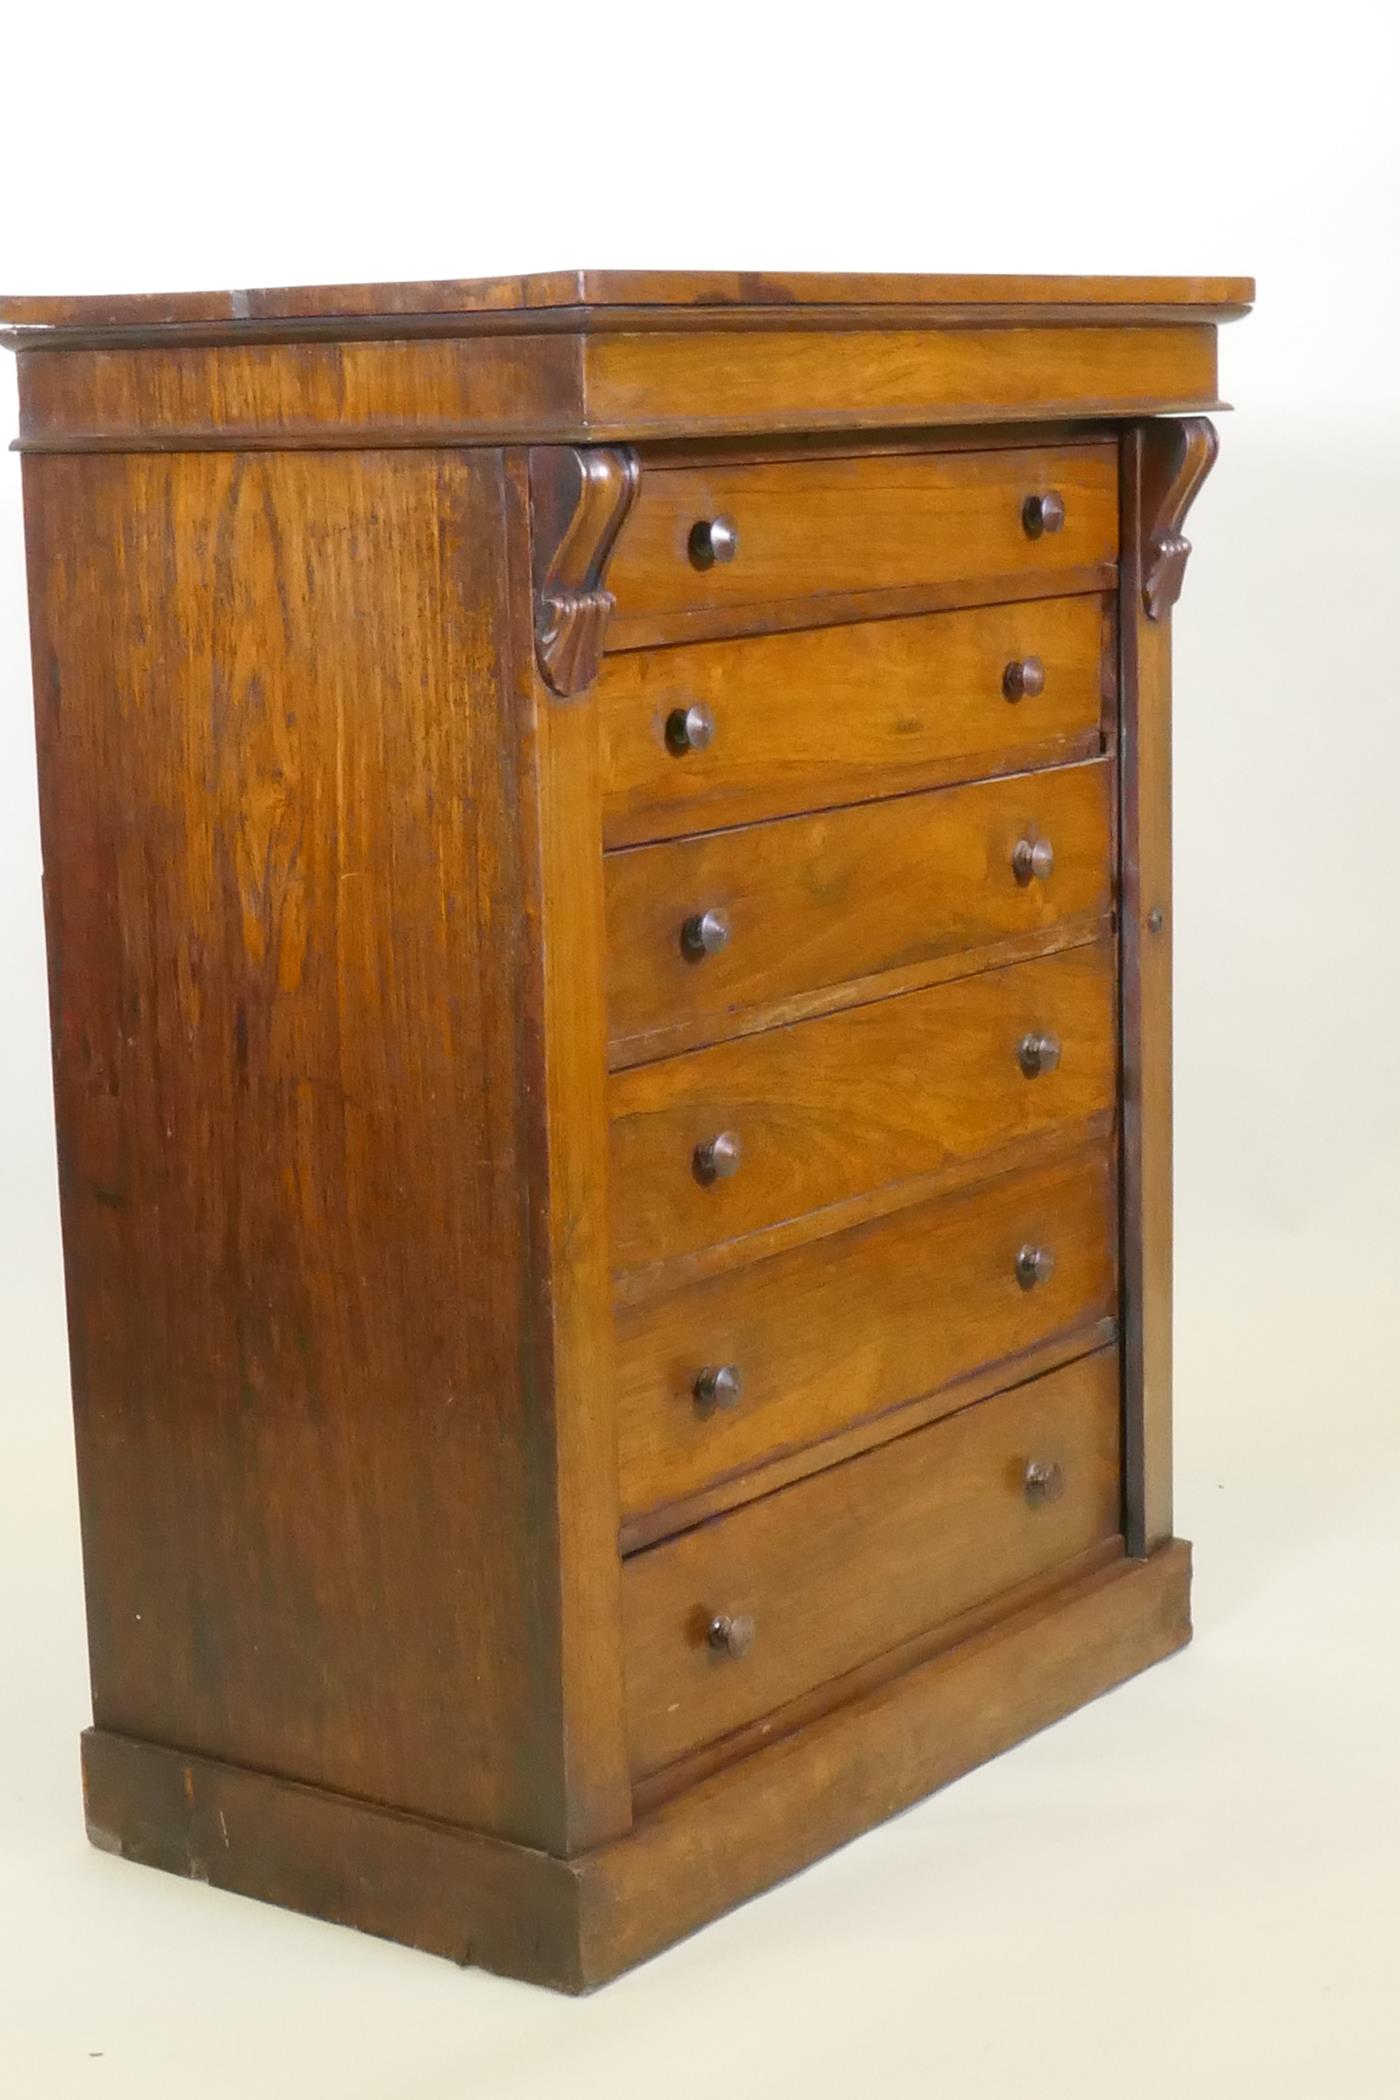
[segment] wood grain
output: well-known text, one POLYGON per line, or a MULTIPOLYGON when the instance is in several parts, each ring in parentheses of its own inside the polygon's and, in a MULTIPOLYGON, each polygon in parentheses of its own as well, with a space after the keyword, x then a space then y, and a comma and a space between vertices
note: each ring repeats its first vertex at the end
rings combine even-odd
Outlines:
POLYGON ((660 1770, 639 1778, 632 1791, 638 1822, 726 1768, 734 1768, 798 1731, 805 1731, 892 1680, 912 1674, 938 1656, 976 1639, 990 1628, 1072 1588, 1099 1571, 1123 1564, 1124 1540, 1115 1534, 1005 1590, 835 1677, 826 1680, 718 1740, 705 1743, 660 1770))
POLYGON ((1116 453, 1111 442, 1007 452, 906 455, 647 471, 611 564, 610 584, 621 617, 907 586, 1018 569, 1048 574, 1114 560, 1117 552, 1116 453), (724 516, 739 530, 734 559, 700 570, 687 551, 695 523, 724 516), (1066 505, 1063 529, 1031 539, 1021 520, 1026 497, 1058 489, 1066 505))
POLYGON ((863 978, 869 996, 879 996, 881 974, 967 954, 991 942, 1042 932, 1106 914, 1111 903, 1110 832, 1111 767, 1101 762, 873 803, 609 854, 606 867, 609 1032, 614 1060, 664 1051, 673 1032, 698 1025, 712 1041, 729 1034, 742 1011, 863 978), (730 931, 722 951, 696 956, 685 947, 686 923, 715 910, 724 914, 730 931), (1045 877, 1020 878, 1012 862, 1019 844, 1050 846, 1054 865, 1045 877))
POLYGON ((583 344, 585 394, 590 425, 601 431, 624 427, 641 436, 670 427, 679 401, 686 402, 690 428, 720 431, 803 424, 834 416, 849 424, 995 419, 1009 410, 1038 420, 1068 413, 1099 415, 1217 407, 1216 328, 1202 323, 1178 326, 1036 326, 1028 315, 1025 326, 909 332, 853 329, 828 333, 772 329, 744 333, 742 357, 719 353, 703 332, 638 332, 585 336, 583 344))
POLYGON ((385 317, 401 320, 434 314, 492 316, 521 310, 536 315, 558 307, 705 309, 776 309, 780 316, 795 306, 962 305, 1241 307, 1254 299, 1254 280, 1242 277, 937 275, 914 273, 814 273, 562 270, 523 275, 403 283, 88 296, 0 297, 0 325, 57 328, 174 326, 220 320, 248 326, 267 319, 385 317))
POLYGON ((1026 1174, 1014 1175, 825 1239, 619 1312, 617 1327, 617 1414, 623 1514, 630 1518, 698 1494, 710 1485, 967 1376, 989 1361, 1007 1357, 1111 1315, 1116 1303, 1116 1167, 1101 1151, 1026 1174), (703 1367, 732 1363, 743 1377, 739 1402, 724 1408, 698 1404, 694 1384, 703 1367), (1051 1249, 1056 1266, 1049 1280, 1027 1290, 1017 1278, 1016 1255, 1027 1244, 1051 1249))
POLYGON ((95 1730, 83 1736, 84 1774, 93 1842, 131 1859, 568 1992, 588 1991, 1185 1645, 1189 1638, 1190 1549, 1176 1541, 1142 1562, 1121 1560, 1036 1598, 1001 1621, 708 1778, 640 1819, 626 1836, 572 1863, 361 1801, 95 1730))
POLYGON ((1253 297, 1247 279, 1039 279, 562 271, 460 283, 0 303, 0 339, 18 347, 59 1160, 95 1721, 83 1747, 90 1834, 103 1848, 573 1991, 590 1987, 1187 1639, 1188 1555, 1171 1537, 1170 618, 1188 556, 1183 517, 1214 455, 1217 329, 1253 297), (729 916, 705 963, 681 959, 680 927, 708 908, 729 916), (708 567, 692 527, 726 515, 737 558, 708 567), (714 1407, 699 1373, 735 1364, 734 1408, 714 1407), (698 706, 714 718, 684 754, 671 715, 698 706), (704 1148, 723 1133, 736 1174, 707 1180, 704 1148))
POLYGON ((630 1746, 634 1775, 644 1775, 832 1678, 1117 1533, 1120 1518, 1119 1373, 1115 1351, 1104 1351, 637 1554, 623 1568, 623 1608, 630 1746), (757 1630, 753 1647, 740 1659, 714 1651, 705 1632, 715 1614, 749 1614, 757 1630), (1035 1507, 1024 1494, 1024 1470, 1033 1459, 1061 1466, 1061 1498, 1035 1507))
POLYGON ((1176 1541, 1144 1562, 1119 1562, 721 1771, 640 1821, 628 1839, 600 1854, 584 1873, 582 1923, 587 1977, 600 1982, 830 1850, 1185 1645, 1190 1639, 1190 1549, 1176 1541))
POLYGON ((1123 588, 1123 683, 1121 709, 1122 1069, 1125 1440, 1127 1527, 1130 1552, 1146 1553, 1172 1533, 1173 1229, 1171 650, 1169 617, 1190 547, 1179 532, 1186 509, 1214 459, 1214 435, 1167 426, 1146 425, 1129 433, 1123 451, 1123 512, 1128 555, 1123 588))
POLYGON ((1103 600, 1069 597, 606 655, 595 696, 601 735, 605 843, 625 845, 975 777, 1061 757, 1092 737, 1099 723, 1103 600), (671 713, 698 704, 711 710, 714 738, 705 750, 672 751, 665 734, 671 713), (1005 667, 1032 656, 1044 666, 1044 691, 1009 703, 1002 688, 1005 667))
POLYGON ((313 445, 337 449, 400 444, 437 447, 454 439, 573 435, 578 422, 576 364, 568 338, 525 337, 454 341, 261 345, 238 342, 215 346, 20 352, 20 449, 219 449, 313 445))
POLYGON ((1114 969, 1111 945, 1101 943, 618 1073, 610 1081, 615 1265, 622 1270, 662 1261, 950 1164, 970 1167, 995 1147, 1087 1119, 1113 1103, 1116 1073, 1114 969), (726 1129, 740 1134, 744 1161, 734 1178, 704 1185, 693 1172, 693 1150, 726 1129), (1024 1034, 1053 1029, 1064 1045, 1058 1070, 1025 1079, 1016 1054, 1024 1034))
POLYGON ((57 1121, 95 1714, 98 1724, 526 1840, 553 1839, 564 1823, 557 1567, 541 1512, 554 1461, 522 1370, 532 1328, 526 1159, 531 1133, 520 821, 523 788, 509 658, 501 460, 493 455, 308 456, 31 460, 26 477, 57 1121))
POLYGON ((563 1768, 554 1819, 538 1825, 537 1842, 567 1855, 619 1834, 632 1820, 626 1778, 617 1555, 618 1508, 604 1074, 604 943, 597 737, 585 709, 562 704, 542 675, 528 579, 542 567, 530 540, 537 518, 538 456, 517 450, 506 457, 503 561, 511 623, 511 721, 520 740, 519 838, 526 873, 521 938, 525 972, 521 1085, 528 1107, 522 1182, 529 1201, 531 1317, 522 1354, 522 1437, 530 1457, 537 1498, 533 1532, 523 1544, 557 1588, 545 1629, 557 1644, 549 1692, 540 1697, 535 1724, 563 1768))
MULTIPOLYGON (((960 576, 893 589, 862 590, 657 613, 612 616, 607 633, 612 651, 668 650, 731 637, 762 637, 805 630, 859 625, 859 647, 879 647, 878 632, 868 623, 921 618, 927 615, 1047 600, 1056 597, 1087 597, 1117 591, 1117 564, 1106 562, 1052 572, 1013 568, 971 577, 960 576)), ((935 435, 944 447, 952 433, 943 428, 935 435)), ((931 434, 924 432, 919 450, 927 448, 931 434)))

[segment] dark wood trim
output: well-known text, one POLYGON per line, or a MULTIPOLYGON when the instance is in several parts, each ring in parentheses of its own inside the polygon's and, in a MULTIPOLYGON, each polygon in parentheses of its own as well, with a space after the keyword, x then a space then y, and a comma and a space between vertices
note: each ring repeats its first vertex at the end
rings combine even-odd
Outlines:
POLYGON ((574 307, 477 314, 407 314, 400 316, 347 316, 70 327, 16 324, 0 330, 0 347, 44 353, 111 348, 204 348, 233 343, 260 347, 323 342, 363 342, 567 334, 588 335, 665 333, 830 332, 926 333, 967 328, 988 329, 1143 326, 1174 327, 1227 323, 1250 313, 1248 304, 1175 306, 1147 303, 1106 308, 1089 304, 1027 307, 1010 304, 922 309, 912 307, 698 308, 639 307, 600 309, 574 307))
POLYGON ((982 426, 995 419, 1014 427, 1070 422, 1080 414, 1093 421, 1129 421, 1156 413, 1228 412, 1231 404, 1212 393, 1209 398, 1112 402, 1099 399, 956 407, 929 400, 914 408, 889 407, 858 411, 760 412, 723 417, 604 417, 549 413, 491 421, 429 421, 407 424, 382 421, 291 428, 253 427, 230 433, 191 426, 152 432, 133 427, 115 431, 76 427, 54 436, 35 430, 12 441, 9 449, 22 453, 93 453, 398 449, 555 444, 644 444, 678 438, 718 445, 730 438, 757 434, 856 433, 873 424, 883 429, 982 426))
POLYGON ((574 1993, 584 1986, 579 1964, 579 1886, 576 1866, 545 1853, 289 1780, 93 1727, 81 1739, 84 1800, 89 1840, 103 1852, 448 1957, 574 1993))
POLYGON ((1179 525, 1214 456, 1215 435, 1208 423, 1178 427, 1155 419, 1132 428, 1124 437, 1121 470, 1122 532, 1120 755, 1119 776, 1122 1251, 1123 1407, 1126 1536, 1130 1553, 1144 1554, 1172 1534, 1173 1225, 1172 1028, 1171 624, 1166 616, 1179 590, 1188 547, 1179 525))
POLYGON ((1191 546, 1181 527, 1218 455, 1219 439, 1213 424, 1203 416, 1148 427, 1143 449, 1141 528, 1143 601, 1148 618, 1156 622, 1165 618, 1179 599, 1191 546))
POLYGON ((628 1834, 572 1862, 173 1749, 94 1729, 82 1738, 88 1830, 95 1845, 122 1857, 507 1974, 577 1993, 599 1985, 1182 1647, 1189 1639, 1190 1548, 1174 1541, 1145 1561, 1121 1560, 1082 1578, 712 1775, 638 1819, 628 1834))
POLYGON ((528 461, 534 568, 535 650, 541 676, 556 697, 573 698, 594 682, 614 599, 604 586, 608 562, 637 490, 641 473, 636 453, 629 449, 587 449, 545 446, 533 448, 528 461))
POLYGON ((559 270, 518 276, 398 283, 75 296, 0 296, 0 328, 45 336, 149 335, 161 340, 196 329, 227 330, 246 340, 268 327, 388 326, 402 333, 420 333, 437 323, 462 329, 589 324, 635 329, 653 320, 659 325, 751 326, 798 325, 809 315, 821 326, 844 313, 883 316, 881 325, 934 325, 946 314, 1039 319, 1057 313, 1127 319, 1159 314, 1165 322, 1226 319, 1248 311, 1256 288, 1249 277, 1209 277, 884 273, 559 270))
MULTIPOLYGON (((624 1832, 631 1820, 625 1725, 617 1533, 620 1511, 614 1400, 605 1064, 604 925, 598 736, 588 707, 562 707, 544 681, 530 580, 553 558, 560 578, 599 574, 635 481, 635 463, 611 454, 562 465, 521 449, 505 454, 507 603, 510 607, 515 720, 520 724, 520 825, 526 887, 526 996, 521 1047, 531 1263, 528 1432, 537 1445, 542 1543, 535 1548, 554 1572, 553 1675, 560 1777, 557 1814, 533 1836, 551 1852, 570 1855, 624 1832), (562 539, 551 538, 543 557, 529 536, 551 513, 538 507, 540 491, 572 501, 562 539)), ((572 676, 589 670, 585 631, 597 614, 565 659, 572 676)))

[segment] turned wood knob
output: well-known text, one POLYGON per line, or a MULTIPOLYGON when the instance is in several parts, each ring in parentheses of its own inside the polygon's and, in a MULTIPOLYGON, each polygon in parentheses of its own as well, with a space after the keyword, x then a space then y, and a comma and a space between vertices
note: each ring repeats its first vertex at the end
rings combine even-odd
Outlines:
POLYGON ((739 546, 738 530, 733 520, 724 515, 710 520, 699 520, 691 528, 688 541, 689 558, 696 568, 707 569, 717 564, 726 564, 734 560, 739 546))
POLYGON ((1049 1032, 1032 1032, 1023 1037, 1018 1047, 1018 1057, 1023 1073, 1030 1078, 1054 1071, 1060 1063, 1062 1046, 1059 1037, 1049 1032))
POLYGON ((1064 1492, 1064 1478, 1062 1468, 1054 1461, 1033 1459, 1026 1464, 1023 1483, 1026 1500, 1033 1507, 1039 1507, 1058 1501, 1064 1492))
POLYGON ((1047 1247, 1028 1244, 1019 1249, 1015 1264, 1017 1278, 1023 1289, 1028 1291, 1049 1280, 1054 1272, 1056 1263, 1053 1251, 1047 1247))
POLYGON ((715 907, 685 919, 681 935, 681 944, 685 954, 693 959, 701 959, 720 953, 726 946, 730 937, 730 923, 727 913, 715 907))
POLYGON ((1043 661, 1034 655, 1009 662, 1004 667, 1002 686, 1004 697, 1014 703, 1024 697, 1038 697, 1045 689, 1045 673, 1043 661))
POLYGON ((711 744, 715 731, 714 717, 710 709, 702 703, 696 703, 684 708, 676 708, 668 715, 665 732, 667 745, 673 754, 678 755, 691 751, 704 751, 711 744))
POLYGON ((693 1387, 694 1398, 701 1407, 727 1409, 737 1405, 742 1395, 742 1376, 738 1366, 730 1362, 716 1366, 706 1367, 696 1377, 693 1387))
POLYGON ((742 1160, 742 1144, 738 1133, 725 1131, 696 1147, 693 1155, 696 1174, 700 1180, 707 1183, 730 1178, 737 1172, 742 1160))
POLYGON ((707 1636, 710 1647, 717 1652, 737 1660, 745 1656, 752 1647, 756 1631, 755 1620, 749 1615, 716 1614, 709 1622, 707 1636))
POLYGON ((1012 867, 1018 881, 1028 885, 1033 879, 1046 880, 1052 872, 1054 865, 1054 850, 1051 842, 1043 839, 1034 841, 1023 839, 1013 848, 1012 867))
POLYGON ((1048 491, 1028 496, 1025 500, 1022 511, 1023 529, 1028 537, 1034 538, 1059 532, 1063 526, 1066 514, 1064 500, 1057 491, 1048 491))

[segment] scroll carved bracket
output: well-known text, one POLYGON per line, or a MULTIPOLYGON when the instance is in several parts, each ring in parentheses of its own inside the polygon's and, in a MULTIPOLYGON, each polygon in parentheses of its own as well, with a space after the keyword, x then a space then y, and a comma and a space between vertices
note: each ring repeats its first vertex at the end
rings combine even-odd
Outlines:
POLYGON ((540 673, 549 690, 562 699, 572 698, 586 690, 596 677, 613 600, 605 585, 608 562, 639 485, 640 469, 636 454, 627 448, 535 447, 530 454, 531 531, 534 551, 535 651, 540 673))
POLYGON ((1143 522, 1141 566, 1144 607, 1148 618, 1157 622, 1166 617, 1179 599, 1191 546, 1181 527, 1218 454, 1219 440, 1213 424, 1204 416, 1150 422, 1143 429, 1141 518, 1143 522))

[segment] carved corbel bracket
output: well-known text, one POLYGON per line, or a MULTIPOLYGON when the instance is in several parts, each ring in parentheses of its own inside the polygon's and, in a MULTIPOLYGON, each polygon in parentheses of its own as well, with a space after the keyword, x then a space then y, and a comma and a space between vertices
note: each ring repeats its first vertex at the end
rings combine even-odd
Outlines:
POLYGON ((605 586, 607 565, 638 486, 641 472, 635 453, 628 449, 551 446, 532 448, 529 468, 532 540, 534 551, 535 647, 540 673, 550 690, 563 699, 583 693, 596 677, 606 626, 615 602, 605 586))
POLYGON ((1158 420, 1143 426, 1141 519, 1143 523, 1142 568, 1144 606, 1148 618, 1157 622, 1168 614, 1180 596, 1191 545, 1181 530, 1190 508, 1213 465, 1219 450, 1218 432, 1206 417, 1158 420))

